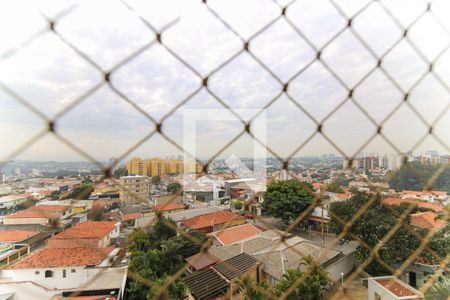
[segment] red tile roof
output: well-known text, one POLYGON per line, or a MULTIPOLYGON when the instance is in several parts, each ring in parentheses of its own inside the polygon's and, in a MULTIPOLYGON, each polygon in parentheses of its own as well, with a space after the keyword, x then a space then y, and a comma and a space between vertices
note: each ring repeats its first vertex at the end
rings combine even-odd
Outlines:
POLYGON ((122 220, 125 221, 134 220, 139 218, 143 215, 140 213, 129 213, 131 214, 126 214, 122 216, 122 220))
POLYGON ((165 204, 157 205, 153 206, 153 209, 156 211, 166 211, 175 210, 184 209, 187 207, 183 204, 179 203, 169 203, 165 204))
POLYGON ((415 293, 395 280, 391 279, 378 279, 376 281, 398 297, 411 296, 413 296, 417 294, 415 293))
POLYGON ((51 239, 71 239, 92 238, 96 238, 100 239, 104 237, 108 234, 115 229, 115 226, 117 222, 113 221, 87 221, 78 224, 52 237, 51 239))
POLYGON ((45 248, 35 252, 9 267, 9 269, 22 269, 45 268, 59 267, 82 266, 93 266, 97 265, 104 260, 109 253, 114 249, 113 247, 101 248, 85 248, 81 247, 79 248, 45 248))
POLYGON ((433 212, 420 212, 422 213, 411 214, 411 225, 418 227, 429 229, 439 229, 446 225, 448 221, 444 220, 436 219, 438 215, 437 213, 433 212))
POLYGON ((6 218, 10 219, 21 218, 53 218, 58 217, 59 213, 63 212, 68 209, 72 209, 72 206, 68 205, 40 205, 38 206, 34 206, 22 211, 6 216, 6 218))
POLYGON ((0 242, 18 242, 22 241, 39 233, 40 232, 35 231, 21 230, 6 230, 4 231, 0 231, 0 242))
POLYGON ((226 230, 210 233, 215 236, 218 241, 223 245, 228 245, 248 238, 258 234, 262 231, 252 224, 248 223, 243 225, 233 227, 225 229, 226 230))
POLYGON ((443 196, 447 194, 447 192, 443 191, 416 191, 408 190, 404 190, 400 193, 410 195, 428 195, 443 196))
POLYGON ((187 261, 189 265, 193 267, 196 270, 200 270, 209 266, 213 265, 221 260, 218 259, 218 258, 208 252, 202 252, 204 251, 201 252, 186 258, 185 260, 187 261))
POLYGON ((410 199, 392 198, 386 198, 382 200, 383 205, 384 204, 391 205, 400 205, 404 203, 413 203, 420 207, 430 209, 435 211, 436 212, 441 212, 443 208, 440 206, 435 204, 422 201, 414 199, 410 199))
POLYGON ((199 229, 208 227, 229 222, 230 221, 240 219, 244 219, 244 217, 226 210, 222 211, 211 213, 201 215, 188 219, 181 221, 181 224, 192 229, 199 229))

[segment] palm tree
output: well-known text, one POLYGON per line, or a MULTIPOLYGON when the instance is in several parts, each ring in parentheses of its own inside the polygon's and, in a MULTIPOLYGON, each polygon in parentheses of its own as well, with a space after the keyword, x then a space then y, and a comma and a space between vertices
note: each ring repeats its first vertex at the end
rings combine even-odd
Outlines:
POLYGON ((324 294, 332 286, 327 272, 322 268, 320 264, 316 263, 310 255, 302 259, 307 266, 307 270, 304 272, 298 269, 290 269, 284 274, 277 287, 277 290, 281 293, 286 293, 289 289, 290 293, 286 297, 286 299, 293 299, 318 300, 323 299, 324 294))

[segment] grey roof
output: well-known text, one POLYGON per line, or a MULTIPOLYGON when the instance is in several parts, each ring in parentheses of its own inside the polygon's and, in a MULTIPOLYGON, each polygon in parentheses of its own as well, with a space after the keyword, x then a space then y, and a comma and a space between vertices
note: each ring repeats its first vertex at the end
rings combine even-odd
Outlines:
POLYGON ((285 239, 283 243, 276 232, 264 232, 255 237, 247 239, 231 245, 210 248, 209 252, 220 259, 225 260, 242 253, 247 253, 262 263, 264 271, 273 277, 279 279, 289 269, 301 269, 303 264, 303 258, 310 255, 324 267, 328 266, 331 262, 342 256, 342 252, 334 249, 330 249, 320 245, 316 245, 307 240, 297 236, 285 239))
POLYGON ((198 300, 212 298, 210 297, 221 295, 225 293, 228 287, 229 283, 220 275, 214 270, 210 268, 209 268, 196 272, 183 279, 183 281, 189 289, 192 295, 198 300))
MULTIPOLYGON (((205 214, 219 211, 224 209, 222 209, 212 206, 208 206, 210 207, 205 207, 193 209, 189 209, 182 211, 179 212, 163 213, 164 216, 169 217, 176 222, 179 222, 185 219, 193 218, 194 217, 205 214)), ((141 217, 138 221, 138 227, 143 227, 147 226, 152 223, 155 218, 155 216, 144 216, 146 217, 141 217)))
POLYGON ((224 261, 213 266, 213 268, 217 270, 229 280, 231 280, 240 275, 246 272, 251 268, 257 264, 257 260, 251 256, 245 253, 241 253, 241 254, 224 261))

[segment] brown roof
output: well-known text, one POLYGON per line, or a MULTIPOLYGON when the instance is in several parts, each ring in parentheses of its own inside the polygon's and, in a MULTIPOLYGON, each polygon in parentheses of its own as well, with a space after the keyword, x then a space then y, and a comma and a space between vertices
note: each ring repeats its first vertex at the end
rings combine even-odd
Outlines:
POLYGON ((113 247, 101 248, 87 248, 81 247, 79 248, 45 248, 35 252, 9 267, 9 269, 21 269, 44 268, 60 267, 79 266, 93 266, 97 265, 106 258, 107 255, 114 249, 113 247))
POLYGON ((390 279, 378 279, 377 282, 382 285, 391 292, 395 294, 395 295, 399 297, 406 296, 413 296, 417 294, 405 286, 401 284, 396 280, 390 279))
POLYGON ((190 266, 191 266, 196 270, 200 270, 212 265, 213 265, 220 261, 218 258, 208 252, 201 252, 186 258, 186 260, 190 266))
POLYGON ((429 229, 439 229, 446 225, 447 221, 445 220, 437 219, 438 215, 437 213, 429 211, 430 212, 423 212, 419 213, 411 214, 411 225, 418 227, 429 229))
POLYGON ((0 231, 0 242, 19 242, 31 237, 39 233, 40 232, 35 231, 23 230, 6 230, 4 231, 0 231))
POLYGON ((242 225, 233 227, 225 229, 226 230, 211 233, 222 245, 226 245, 234 243, 248 238, 257 235, 262 231, 257 227, 250 223, 242 225))
POLYGON ((440 212, 443 208, 440 206, 435 204, 422 201, 414 199, 391 198, 386 198, 382 200, 383 205, 384 204, 391 205, 400 205, 406 203, 406 204, 411 203, 423 208, 425 208, 433 210, 436 212, 440 212))
POLYGON ((229 222, 230 221, 240 219, 244 219, 244 217, 226 210, 222 211, 211 213, 201 215, 188 219, 182 221, 181 224, 192 229, 199 229, 208 227, 229 222))
POLYGON ((100 239, 104 237, 108 234, 115 229, 115 226, 117 222, 113 221, 87 221, 78 224, 58 234, 50 239, 68 239, 91 238, 96 238, 100 239))
POLYGON ((22 211, 6 216, 7 219, 24 218, 52 218, 57 217, 60 213, 72 208, 72 206, 68 205, 41 205, 37 206, 34 206, 22 211))
POLYGON ((165 204, 157 205, 153 206, 153 209, 156 211, 168 211, 173 210, 184 209, 187 207, 183 204, 179 203, 167 203, 165 204))
POLYGON ((140 213, 131 213, 129 214, 125 214, 122 216, 122 220, 125 221, 134 220, 139 218, 143 215, 140 213))

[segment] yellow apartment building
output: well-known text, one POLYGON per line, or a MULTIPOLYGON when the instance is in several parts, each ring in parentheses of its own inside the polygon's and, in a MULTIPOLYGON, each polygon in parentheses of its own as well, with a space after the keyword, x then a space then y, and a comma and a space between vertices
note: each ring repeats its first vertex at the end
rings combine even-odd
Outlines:
POLYGON ((149 176, 163 176, 167 174, 180 174, 185 172, 188 173, 200 173, 202 170, 202 165, 194 161, 189 162, 185 164, 183 160, 177 159, 167 159, 153 158, 145 160, 138 158, 134 158, 127 162, 127 170, 130 175, 149 176))

